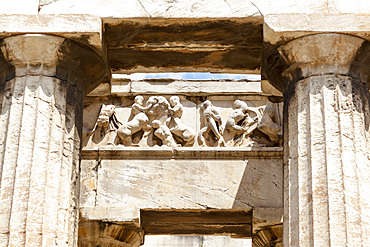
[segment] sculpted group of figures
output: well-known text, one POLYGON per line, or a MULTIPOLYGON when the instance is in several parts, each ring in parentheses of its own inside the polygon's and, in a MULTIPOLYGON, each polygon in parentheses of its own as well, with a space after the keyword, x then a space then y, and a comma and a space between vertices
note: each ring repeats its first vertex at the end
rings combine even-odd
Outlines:
POLYGON ((131 116, 127 123, 123 123, 117 118, 115 105, 102 105, 97 121, 94 128, 84 134, 84 143, 88 146, 121 145, 128 146, 151 146, 183 147, 194 146, 196 139, 198 146, 224 147, 225 146, 280 146, 282 141, 282 127, 277 123, 275 110, 272 103, 259 107, 249 107, 246 102, 240 100, 236 100, 233 105, 233 109, 225 123, 223 123, 219 108, 214 106, 209 99, 200 104, 200 110, 201 128, 198 134, 193 128, 186 125, 182 122, 183 107, 178 96, 174 96, 170 97, 169 102, 164 96, 152 96, 144 103, 144 96, 136 96, 131 111, 131 116))

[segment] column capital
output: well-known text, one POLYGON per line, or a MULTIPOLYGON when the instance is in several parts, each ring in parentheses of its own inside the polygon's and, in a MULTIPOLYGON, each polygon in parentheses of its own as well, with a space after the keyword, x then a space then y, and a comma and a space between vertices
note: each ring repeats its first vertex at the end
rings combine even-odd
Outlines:
POLYGON ((1 53, 0 54, 0 67, 2 70, 0 73, 0 83, 9 80, 16 76, 35 75, 41 75, 55 77, 61 80, 64 80, 77 85, 83 92, 87 93, 93 89, 101 82, 108 79, 108 74, 106 65, 101 57, 94 51, 87 46, 78 43, 69 39, 57 36, 45 34, 27 34, 25 35, 17 35, 8 37, 2 40, 0 44, 1 53))
POLYGON ((263 73, 275 87, 284 92, 288 89, 289 84, 310 76, 330 74, 337 75, 342 75, 349 76, 355 79, 359 79, 363 83, 370 85, 370 68, 368 65, 370 62, 370 42, 362 38, 346 34, 328 33, 323 33, 304 36, 299 37, 281 45, 272 50, 269 54, 264 54, 263 67, 263 73))
POLYGON ((370 34, 370 22, 369 15, 363 14, 339 14, 321 13, 319 14, 287 13, 285 14, 271 14, 264 17, 262 65, 262 74, 277 88, 281 91, 286 91, 290 83, 312 75, 333 74, 349 75, 352 77, 361 79, 361 82, 369 84, 367 77, 369 73, 367 68, 368 61, 370 34))

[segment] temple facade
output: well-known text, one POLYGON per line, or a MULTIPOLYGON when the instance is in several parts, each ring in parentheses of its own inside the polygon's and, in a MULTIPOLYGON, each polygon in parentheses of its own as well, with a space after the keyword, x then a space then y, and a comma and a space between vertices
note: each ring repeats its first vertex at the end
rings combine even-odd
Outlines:
POLYGON ((370 240, 370 100, 369 93, 370 77, 370 4, 366 0, 288 1, 257 0, 161 1, 139 0, 114 1, 50 0, 14 0, 0 10, 0 246, 81 246, 150 247, 183 246, 205 247, 228 246, 238 247, 369 246, 370 240), (133 76, 137 73, 167 73, 171 72, 192 72, 248 74, 244 79, 213 79, 209 77, 189 79, 170 77, 149 78, 133 76))

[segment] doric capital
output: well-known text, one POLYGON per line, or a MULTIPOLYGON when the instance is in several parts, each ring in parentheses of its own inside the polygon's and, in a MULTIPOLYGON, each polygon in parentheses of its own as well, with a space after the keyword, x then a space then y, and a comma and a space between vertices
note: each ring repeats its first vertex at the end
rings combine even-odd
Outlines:
POLYGON ((370 81, 369 77, 370 69, 370 42, 362 38, 346 34, 326 33, 303 36, 292 40, 279 46, 268 54, 264 54, 263 67, 263 73, 275 87, 282 91, 286 91, 290 83, 295 82, 304 78, 317 75, 331 74, 338 75, 347 75, 360 80, 364 83, 370 85, 370 81))
POLYGON ((2 40, 0 45, 1 49, 0 58, 0 68, 1 74, 0 79, 2 82, 11 79, 16 76, 37 75, 52 76, 76 85, 86 93, 90 91, 94 88, 101 82, 107 79, 107 71, 106 66, 101 57, 88 47, 66 38, 51 35, 37 34, 19 35, 8 37, 2 40))

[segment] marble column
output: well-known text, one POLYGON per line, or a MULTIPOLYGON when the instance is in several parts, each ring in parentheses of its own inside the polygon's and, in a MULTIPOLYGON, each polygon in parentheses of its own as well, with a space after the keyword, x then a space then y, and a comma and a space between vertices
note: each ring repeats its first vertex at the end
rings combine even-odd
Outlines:
POLYGON ((79 169, 80 142, 82 127, 82 121, 83 95, 101 81, 105 73, 104 64, 98 55, 90 49, 64 38, 50 35, 20 35, 9 37, 1 41, 0 46, 0 206, 0 246, 75 246, 77 242, 79 169))
POLYGON ((284 91, 285 104, 284 117, 284 246, 325 246, 367 246, 370 242, 370 116, 369 92, 370 46, 368 41, 357 37, 343 34, 318 34, 301 37, 281 45, 265 57, 265 73, 271 82, 284 91))

